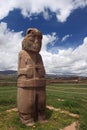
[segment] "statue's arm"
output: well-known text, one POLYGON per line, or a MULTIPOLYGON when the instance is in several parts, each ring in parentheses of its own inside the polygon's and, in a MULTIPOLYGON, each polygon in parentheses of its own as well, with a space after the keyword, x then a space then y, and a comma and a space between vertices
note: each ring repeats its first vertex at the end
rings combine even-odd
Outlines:
POLYGON ((33 71, 32 66, 28 63, 29 57, 28 55, 28 57, 25 55, 27 54, 21 51, 19 54, 18 62, 19 60, 18 67, 18 77, 32 78, 33 76, 33 71))
POLYGON ((23 52, 22 51, 19 53, 18 60, 18 77, 21 76, 26 76, 26 72, 27 73, 25 60, 26 60, 24 55, 23 57, 23 52))
POLYGON ((39 53, 38 58, 38 63, 37 67, 38 69, 38 73, 40 77, 45 77, 45 70, 42 59, 41 55, 39 53))

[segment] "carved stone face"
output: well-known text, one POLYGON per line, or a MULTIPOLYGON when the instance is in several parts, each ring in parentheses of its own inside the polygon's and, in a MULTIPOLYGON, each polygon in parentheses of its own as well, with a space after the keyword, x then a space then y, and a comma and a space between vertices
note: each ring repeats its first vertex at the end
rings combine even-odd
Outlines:
POLYGON ((40 49, 41 49, 42 41, 42 35, 40 31, 36 29, 32 28, 30 29, 28 29, 25 37, 22 43, 22 48, 23 50, 27 50, 29 52, 39 53, 40 49))

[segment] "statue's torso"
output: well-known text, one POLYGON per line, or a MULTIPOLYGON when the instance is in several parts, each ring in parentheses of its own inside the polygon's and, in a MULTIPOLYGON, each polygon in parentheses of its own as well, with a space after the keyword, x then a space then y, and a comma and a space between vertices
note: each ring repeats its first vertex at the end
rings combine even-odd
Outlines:
POLYGON ((39 55, 41 54, 29 53, 27 51, 23 50, 19 53, 19 59, 18 74, 18 87, 40 87, 45 86, 45 72, 41 56, 39 55))

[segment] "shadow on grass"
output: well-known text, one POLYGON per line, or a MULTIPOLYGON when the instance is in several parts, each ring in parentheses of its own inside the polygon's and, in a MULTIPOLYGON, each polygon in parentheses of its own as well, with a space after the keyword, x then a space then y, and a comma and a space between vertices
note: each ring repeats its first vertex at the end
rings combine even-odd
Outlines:
POLYGON ((51 115, 52 117, 53 110, 48 110, 50 109, 46 108, 46 118, 47 120, 50 119, 51 115))

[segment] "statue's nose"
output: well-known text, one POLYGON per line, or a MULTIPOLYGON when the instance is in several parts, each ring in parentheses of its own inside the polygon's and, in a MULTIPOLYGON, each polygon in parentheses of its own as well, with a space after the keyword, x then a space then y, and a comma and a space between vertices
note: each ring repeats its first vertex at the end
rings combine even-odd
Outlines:
POLYGON ((38 40, 39 39, 35 38, 35 43, 38 43, 38 40))

